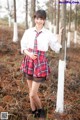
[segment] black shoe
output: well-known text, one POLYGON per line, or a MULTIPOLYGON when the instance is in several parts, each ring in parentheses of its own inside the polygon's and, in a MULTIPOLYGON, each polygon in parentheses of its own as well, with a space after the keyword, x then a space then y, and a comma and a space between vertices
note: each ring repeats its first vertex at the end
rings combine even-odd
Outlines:
POLYGON ((36 119, 38 116, 38 112, 39 111, 35 110, 33 111, 32 112, 33 115, 36 119))
POLYGON ((46 113, 44 109, 38 109, 38 117, 42 118, 46 118, 46 113))

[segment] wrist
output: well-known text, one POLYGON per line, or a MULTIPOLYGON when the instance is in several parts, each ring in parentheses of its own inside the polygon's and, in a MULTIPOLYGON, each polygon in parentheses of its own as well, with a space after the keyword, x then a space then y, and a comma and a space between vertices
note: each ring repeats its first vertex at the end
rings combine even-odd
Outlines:
POLYGON ((23 50, 23 53, 27 55, 29 54, 28 50, 24 49, 26 50, 23 50))
POLYGON ((32 53, 25 49, 24 52, 25 55, 27 55, 31 57, 33 53, 32 53))

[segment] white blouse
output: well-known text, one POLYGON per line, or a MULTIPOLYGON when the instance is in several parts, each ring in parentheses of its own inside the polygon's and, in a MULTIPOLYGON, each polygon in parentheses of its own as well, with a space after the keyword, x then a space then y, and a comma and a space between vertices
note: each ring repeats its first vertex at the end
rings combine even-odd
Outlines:
MULTIPOLYGON (((59 52, 60 48, 62 48, 61 43, 60 45, 57 39, 56 35, 55 35, 48 30, 49 29, 42 28, 42 30, 40 31, 42 31, 38 37, 37 38, 37 49, 41 51, 46 51, 44 52, 48 51, 49 46, 51 46, 49 47, 57 53, 59 52)), ((36 28, 35 27, 31 28, 27 30, 26 29, 21 40, 21 52, 22 54, 25 49, 30 49, 28 48, 34 49, 34 42, 36 34, 36 30, 35 32, 36 28)))

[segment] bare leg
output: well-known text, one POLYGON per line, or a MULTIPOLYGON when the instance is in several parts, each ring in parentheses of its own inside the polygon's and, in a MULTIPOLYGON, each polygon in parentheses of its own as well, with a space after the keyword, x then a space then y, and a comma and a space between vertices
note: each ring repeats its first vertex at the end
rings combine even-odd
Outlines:
POLYGON ((38 89, 40 85, 40 83, 35 82, 31 80, 27 80, 28 85, 29 89, 29 93, 30 91, 29 95, 30 99, 30 103, 32 111, 34 111, 37 107, 38 109, 42 108, 41 101, 40 101, 37 91, 38 93, 38 89))
POLYGON ((29 88, 30 93, 29 94, 30 99, 30 103, 32 111, 32 113, 34 116, 35 117, 45 118, 46 115, 44 109, 42 109, 42 107, 40 99, 38 95, 38 90, 40 85, 41 84, 30 80, 27 80, 27 81, 29 88))
MULTIPOLYGON (((30 95, 32 88, 32 82, 34 81, 30 80, 27 80, 28 85, 29 89, 29 98, 30 96, 30 95)), ((30 97, 30 103, 32 111, 34 111, 36 108, 33 98, 32 100, 30 97)))
POLYGON ((34 100, 38 109, 42 108, 41 102, 39 97, 38 94, 38 90, 40 85, 41 84, 33 81, 32 85, 31 94, 30 92, 31 97, 30 95, 31 99, 33 99, 34 100))

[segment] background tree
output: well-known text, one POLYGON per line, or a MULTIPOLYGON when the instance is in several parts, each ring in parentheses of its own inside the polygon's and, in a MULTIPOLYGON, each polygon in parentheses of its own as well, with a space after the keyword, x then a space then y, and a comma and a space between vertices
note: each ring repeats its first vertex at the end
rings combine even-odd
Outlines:
POLYGON ((46 3, 47 9, 47 17, 49 24, 49 28, 52 32, 53 30, 53 22, 54 20, 53 19, 55 10, 54 12, 54 0, 51 0, 46 3))
POLYGON ((25 7, 26 19, 26 29, 28 29, 28 0, 25 0, 26 4, 25 7))
POLYGON ((30 13, 32 24, 33 27, 35 25, 34 21, 34 17, 33 17, 35 12, 36 6, 36 0, 31 0, 31 9, 30 13))
POLYGON ((17 22, 16 13, 16 0, 14 0, 14 22, 17 22))
POLYGON ((66 36, 66 4, 62 4, 61 15, 61 27, 64 28, 62 36, 62 48, 60 56, 60 57, 63 61, 64 57, 65 46, 66 36))
POLYGON ((18 40, 18 34, 17 23, 16 10, 16 0, 14 0, 14 25, 13 38, 13 42, 17 42, 18 40))
POLYGON ((71 31, 71 10, 72 4, 70 4, 69 15, 69 31, 71 31))
POLYGON ((78 5, 76 3, 75 8, 75 24, 74 37, 74 41, 76 47, 77 39, 77 7, 78 5))
POLYGON ((77 4, 77 26, 80 25, 80 4, 77 4))
POLYGON ((9 27, 11 27, 11 7, 9 3, 9 0, 7 0, 7 5, 8 17, 9 27))
POLYGON ((65 65, 66 63, 64 58, 65 56, 64 52, 65 54, 65 49, 66 45, 65 47, 66 35, 66 4, 62 4, 61 7, 62 8, 61 11, 61 27, 64 28, 62 35, 62 49, 60 54, 59 65, 58 69, 59 67, 58 72, 58 82, 57 95, 56 110, 56 112, 63 113, 64 111, 64 80, 65 76, 64 78, 65 72, 65 65))
MULTIPOLYGON (((71 35, 71 17, 72 13, 71 15, 72 9, 72 4, 70 4, 69 7, 69 27, 68 31, 67 44, 68 49, 70 47, 71 35)), ((70 0, 70 1, 71 1, 72 0, 70 0)))
POLYGON ((54 34, 56 34, 56 0, 54 2, 54 34))
POLYGON ((59 34, 59 24, 60 12, 60 7, 59 0, 57 1, 57 5, 56 16, 56 33, 59 34))

